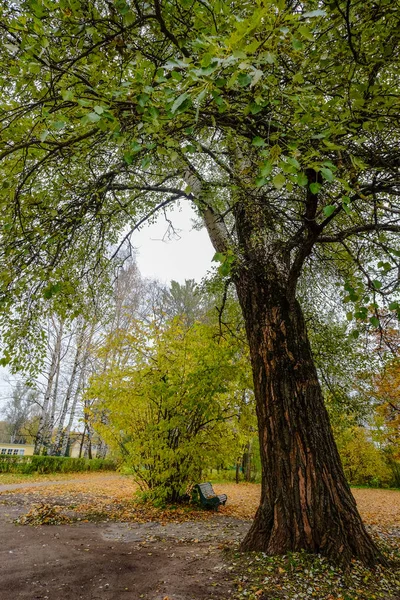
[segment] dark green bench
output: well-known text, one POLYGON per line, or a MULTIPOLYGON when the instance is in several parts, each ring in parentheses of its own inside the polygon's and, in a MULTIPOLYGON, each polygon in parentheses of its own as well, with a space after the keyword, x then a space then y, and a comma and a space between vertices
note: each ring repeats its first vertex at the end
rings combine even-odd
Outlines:
POLYGON ((201 504, 206 508, 211 508, 217 510, 220 505, 225 505, 228 496, 224 494, 218 495, 215 493, 210 482, 205 483, 197 484, 194 489, 198 492, 200 499, 201 504))

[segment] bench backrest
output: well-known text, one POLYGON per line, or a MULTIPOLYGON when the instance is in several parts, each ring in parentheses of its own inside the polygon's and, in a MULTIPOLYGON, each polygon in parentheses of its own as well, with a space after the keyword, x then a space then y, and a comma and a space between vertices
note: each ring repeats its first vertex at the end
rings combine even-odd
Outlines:
POLYGON ((214 491, 210 482, 208 482, 204 483, 198 484, 198 487, 202 495, 206 498, 215 497, 216 495, 214 491))

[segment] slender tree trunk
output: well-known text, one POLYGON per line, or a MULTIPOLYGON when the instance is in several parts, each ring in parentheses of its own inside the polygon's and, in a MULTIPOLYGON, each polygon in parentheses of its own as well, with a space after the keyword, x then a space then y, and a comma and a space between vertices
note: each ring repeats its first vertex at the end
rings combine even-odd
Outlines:
POLYGON ((236 461, 235 481, 237 485, 238 484, 239 484, 240 466, 240 458, 238 457, 236 461))
POLYGON ((52 450, 52 454, 59 455, 61 449, 64 431, 64 424, 67 413, 69 408, 74 385, 75 385, 76 376, 79 365, 82 350, 81 345, 81 334, 79 337, 75 354, 73 366, 71 374, 63 404, 62 409, 60 416, 55 439, 52 450))
POLYGON ((60 456, 66 456, 70 437, 71 430, 75 416, 77 404, 79 399, 80 394, 82 390, 82 385, 84 374, 84 369, 82 365, 78 382, 71 407, 68 421, 67 425, 62 433, 62 438, 61 447, 59 451, 60 456))
POLYGON ((279 269, 271 263, 258 265, 246 264, 246 268, 239 270, 236 285, 245 320, 252 364, 262 464, 262 488, 261 501, 253 524, 241 546, 242 550, 255 550, 275 554, 304 550, 329 556, 347 565, 354 556, 369 566, 384 561, 365 529, 345 477, 334 440, 312 356, 301 308, 296 300, 290 299, 283 268, 279 269))
POLYGON ((251 478, 251 445, 250 441, 248 441, 245 446, 242 458, 242 470, 245 482, 249 482, 251 478))
POLYGON ((106 456, 108 449, 108 447, 106 443, 103 439, 100 438, 96 453, 96 458, 104 459, 106 456))
POLYGON ((57 333, 55 346, 53 350, 48 378, 39 424, 38 430, 35 441, 34 454, 39 454, 45 442, 48 437, 49 411, 50 400, 53 388, 54 380, 57 371, 57 367, 59 360, 63 330, 62 323, 57 333))
POLYGON ((82 454, 84 443, 86 432, 86 425, 85 425, 81 438, 79 452, 79 458, 83 457, 82 456, 82 454))
MULTIPOLYGON (((78 380, 68 422, 63 434, 61 449, 61 456, 65 456, 69 441, 70 434, 74 419, 79 398, 83 389, 84 389, 85 383, 87 363, 89 358, 89 349, 94 333, 94 323, 90 327, 85 343, 84 352, 78 380)), ((84 336, 85 329, 83 328, 79 343, 79 345, 81 344, 84 336)))
POLYGON ((46 425, 46 429, 45 433, 43 437, 43 444, 46 448, 50 448, 54 428, 57 399, 59 381, 61 361, 61 343, 63 331, 64 323, 65 322, 61 321, 60 326, 60 343, 58 346, 57 362, 54 383, 52 391, 52 395, 51 406, 49 414, 48 422, 46 425))

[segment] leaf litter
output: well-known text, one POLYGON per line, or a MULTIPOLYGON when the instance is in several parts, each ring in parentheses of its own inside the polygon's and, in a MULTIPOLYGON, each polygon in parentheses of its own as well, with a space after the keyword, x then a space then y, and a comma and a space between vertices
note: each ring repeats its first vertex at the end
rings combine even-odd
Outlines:
MULTIPOLYGON (((354 560, 349 571, 344 571, 323 557, 299 553, 292 553, 284 556, 270 557, 263 553, 238 553, 236 543, 226 549, 227 569, 235 580, 235 591, 232 597, 241 600, 343 600, 400 600, 400 553, 399 549, 400 533, 400 493, 392 490, 352 489, 359 509, 369 531, 392 562, 391 568, 378 567, 373 572, 354 560)), ((253 518, 259 502, 260 486, 256 484, 214 484, 215 493, 227 493, 228 505, 219 508, 218 513, 202 510, 192 505, 157 508, 151 505, 138 502, 133 498, 138 486, 128 477, 121 477, 116 480, 86 479, 80 483, 73 483, 37 489, 32 487, 24 490, 24 495, 42 501, 35 504, 27 514, 19 518, 17 522, 30 525, 49 524, 61 524, 76 521, 88 522, 92 520, 146 523, 155 521, 162 524, 233 517, 237 519, 249 520, 253 518)))

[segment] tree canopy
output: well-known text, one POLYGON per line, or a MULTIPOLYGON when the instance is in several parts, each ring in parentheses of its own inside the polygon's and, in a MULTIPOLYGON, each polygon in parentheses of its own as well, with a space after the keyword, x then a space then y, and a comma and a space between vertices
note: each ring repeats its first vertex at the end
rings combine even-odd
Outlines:
POLYGON ((93 284, 111 245, 119 243, 127 225, 134 230, 160 206, 189 198, 209 221, 217 220, 212 232, 222 253, 237 251, 237 239, 231 232, 233 207, 241 195, 251 198, 262 215, 270 237, 284 244, 290 255, 291 282, 294 287, 305 258, 318 242, 317 258, 326 255, 349 272, 348 259, 362 267, 347 283, 348 301, 366 303, 379 291, 387 292, 395 285, 398 249, 389 232, 398 232, 398 84, 395 67, 398 56, 398 13, 391 2, 317 2, 275 1, 207 4, 200 2, 111 3, 99 0, 87 2, 27 0, 18 4, 2 3, 1 28, 4 41, 0 54, 2 106, 1 156, 3 230, 1 255, 3 304, 22 310, 58 295, 66 305, 83 285, 93 284), (365 299, 361 282, 366 283, 371 293, 365 299))

